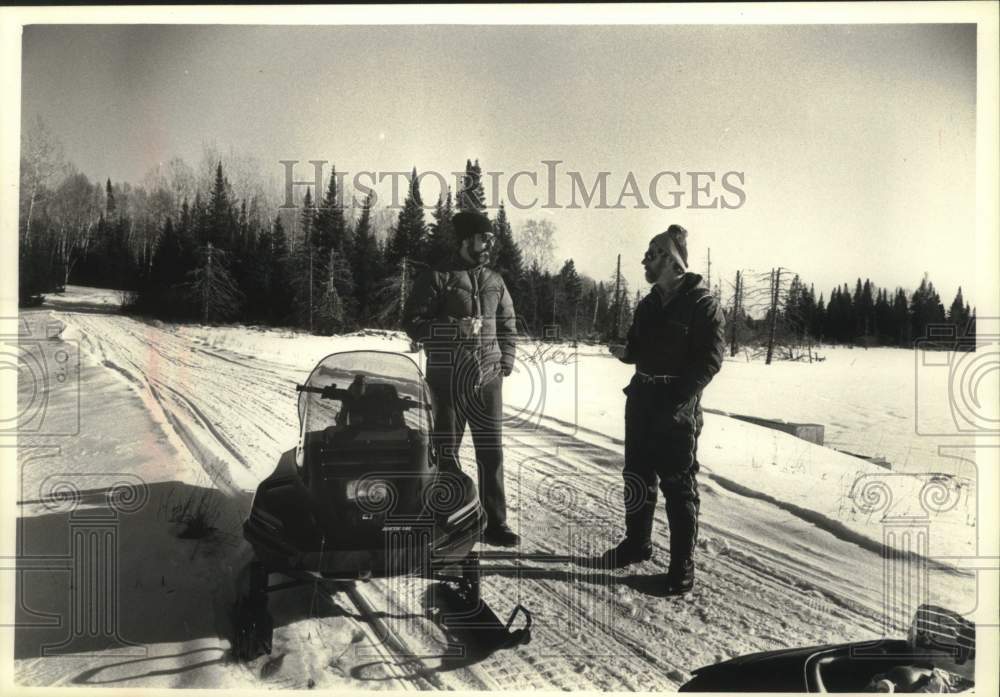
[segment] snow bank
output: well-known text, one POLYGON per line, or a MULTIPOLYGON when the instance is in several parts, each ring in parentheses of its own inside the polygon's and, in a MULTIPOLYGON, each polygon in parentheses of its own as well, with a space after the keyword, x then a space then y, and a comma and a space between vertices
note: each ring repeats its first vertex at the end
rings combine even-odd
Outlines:
POLYGON ((170 329, 179 336, 186 338, 195 346, 227 351, 300 368, 306 373, 325 356, 335 352, 357 350, 375 350, 401 352, 409 352, 409 341, 402 332, 386 332, 369 330, 333 337, 317 336, 298 331, 243 326, 219 327, 200 325, 179 325, 170 329))
POLYGON ((73 306, 77 307, 90 305, 116 309, 121 303, 121 291, 81 286, 68 285, 63 293, 50 293, 45 296, 45 304, 56 307, 73 306))

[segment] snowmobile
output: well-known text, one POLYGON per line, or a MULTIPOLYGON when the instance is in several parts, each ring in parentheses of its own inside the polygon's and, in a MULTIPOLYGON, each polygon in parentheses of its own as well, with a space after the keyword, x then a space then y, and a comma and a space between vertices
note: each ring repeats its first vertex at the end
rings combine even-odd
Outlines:
POLYGON ((769 651, 739 657, 696 669, 691 680, 679 687, 682 692, 958 692, 973 689, 975 679, 975 624, 957 614, 940 606, 921 605, 916 612, 906 639, 890 639, 769 651))
POLYGON ((430 394, 419 367, 406 355, 379 351, 355 351, 332 354, 320 361, 303 385, 298 385, 299 444, 281 456, 274 472, 260 483, 242 533, 255 553, 234 613, 233 653, 243 661, 271 652, 273 621, 267 610, 269 593, 320 579, 355 580, 418 574, 437 580, 442 605, 453 611, 442 615, 442 625, 470 628, 490 651, 530 641, 531 614, 518 604, 505 624, 481 599, 479 557, 472 549, 479 540, 486 520, 473 481, 461 471, 441 471, 433 438, 433 413, 430 394), (518 613, 524 616, 525 626, 515 630, 511 627, 518 613), (271 575, 283 576, 291 580, 271 585, 271 575))

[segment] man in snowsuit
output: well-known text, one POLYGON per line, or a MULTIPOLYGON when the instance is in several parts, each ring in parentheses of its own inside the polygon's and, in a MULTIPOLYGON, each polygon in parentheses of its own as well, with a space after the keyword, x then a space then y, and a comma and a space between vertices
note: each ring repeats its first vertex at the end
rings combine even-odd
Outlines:
POLYGON ((456 254, 435 269, 428 270, 417 278, 404 310, 404 327, 413 341, 423 343, 427 358, 426 375, 434 403, 436 444, 443 470, 459 471, 458 451, 467 423, 472 431, 479 476, 479 497, 488 520, 483 540, 490 545, 515 546, 520 542, 518 535, 507 525, 501 442, 503 377, 509 376, 514 366, 516 325, 512 299, 500 274, 484 265, 489 262, 493 244, 491 221, 479 213, 465 211, 455 215, 452 221, 459 248, 456 254))
POLYGON ((635 375, 624 391, 627 396, 625 412, 625 539, 605 555, 605 563, 618 568, 652 558, 651 534, 657 496, 657 479, 664 497, 670 536, 670 561, 665 592, 671 595, 688 592, 694 584, 694 554, 698 527, 699 499, 696 477, 699 467, 696 456, 697 442, 703 422, 700 404, 701 391, 721 368, 724 352, 724 319, 718 302, 702 284, 701 276, 687 271, 686 229, 674 224, 651 240, 643 261, 646 281, 654 284, 649 294, 638 303, 625 346, 612 346, 612 352, 623 362, 636 365, 635 375))

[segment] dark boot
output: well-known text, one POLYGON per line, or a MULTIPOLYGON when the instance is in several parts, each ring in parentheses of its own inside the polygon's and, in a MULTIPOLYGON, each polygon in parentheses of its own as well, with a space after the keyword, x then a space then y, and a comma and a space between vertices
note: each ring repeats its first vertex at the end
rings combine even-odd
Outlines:
POLYGON ((632 564, 642 562, 652 558, 651 534, 655 510, 657 492, 655 486, 643 487, 634 481, 626 482, 625 496, 626 506, 625 522, 626 526, 625 539, 615 547, 607 551, 599 560, 605 568, 623 568, 632 564))
MULTIPOLYGON (((636 487, 635 491, 643 498, 636 502, 633 498, 630 502, 630 488, 636 486, 630 482, 626 487, 625 534, 625 538, 632 541, 640 546, 649 546, 650 542, 656 507, 657 493, 655 486, 640 488, 636 487)), ((632 497, 637 493, 631 492, 632 497)))
POLYGON ((676 564, 671 559, 671 565, 667 575, 665 590, 667 596, 671 596, 682 595, 692 590, 694 585, 695 569, 693 559, 689 559, 680 561, 676 564))
POLYGON ((483 542, 492 546, 512 547, 517 546, 520 542, 520 538, 510 527, 505 524, 489 525, 483 534, 483 542))
POLYGON ((601 564, 606 568, 623 568, 632 564, 646 561, 652 558, 652 546, 650 541, 638 542, 626 537, 621 543, 606 552, 601 558, 601 564))
POLYGON ((699 500, 696 483, 693 475, 685 474, 672 476, 664 481, 664 499, 670 536, 669 544, 670 552, 670 567, 680 569, 684 563, 690 561, 693 557, 698 535, 699 500))

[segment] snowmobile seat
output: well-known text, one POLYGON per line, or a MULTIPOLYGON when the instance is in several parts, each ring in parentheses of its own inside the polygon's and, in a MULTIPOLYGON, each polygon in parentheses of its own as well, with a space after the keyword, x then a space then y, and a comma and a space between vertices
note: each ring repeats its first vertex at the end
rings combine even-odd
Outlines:
POLYGON ((352 424, 364 425, 368 428, 399 428, 403 426, 403 412, 397 389, 394 385, 377 383, 368 385, 363 395, 359 400, 355 408, 361 419, 357 423, 352 417, 352 424))

